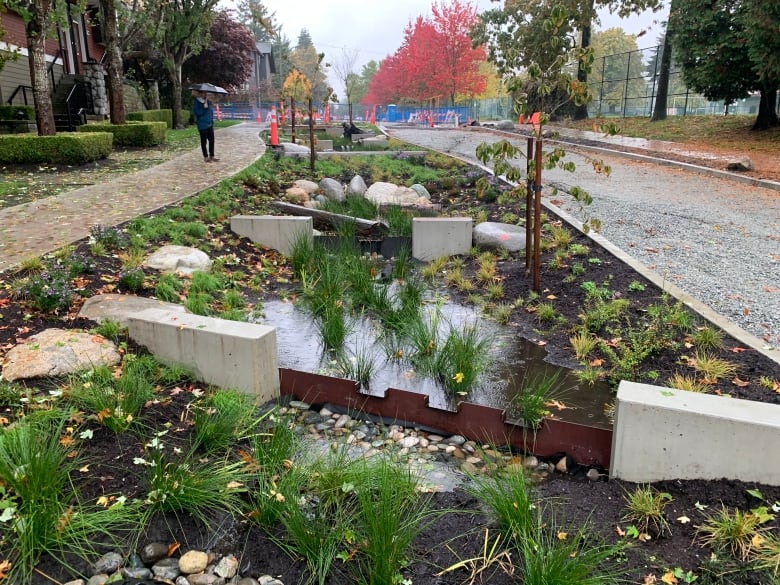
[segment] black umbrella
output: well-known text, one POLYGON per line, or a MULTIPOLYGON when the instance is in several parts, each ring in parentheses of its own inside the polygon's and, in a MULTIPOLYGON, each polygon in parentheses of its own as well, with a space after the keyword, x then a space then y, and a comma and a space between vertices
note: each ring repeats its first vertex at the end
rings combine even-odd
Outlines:
POLYGON ((189 87, 192 90, 200 91, 218 94, 229 94, 224 88, 214 85, 210 83, 201 83, 199 84, 195 84, 189 87))

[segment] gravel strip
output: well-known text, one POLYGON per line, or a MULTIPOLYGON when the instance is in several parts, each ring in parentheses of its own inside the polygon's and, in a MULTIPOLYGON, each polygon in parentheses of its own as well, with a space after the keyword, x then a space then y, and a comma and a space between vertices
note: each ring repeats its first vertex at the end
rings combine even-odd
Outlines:
MULTIPOLYGON (((772 346, 780 346, 780 196, 773 190, 749 186, 676 168, 629 160, 614 156, 602 158, 613 169, 609 176, 596 173, 584 155, 571 151, 565 157, 576 164, 577 171, 545 170, 543 176, 545 198, 576 217, 583 218, 578 205, 564 190, 576 184, 588 191, 595 200, 586 212, 602 221, 602 234, 619 248, 728 319, 772 346)), ((467 130, 389 128, 390 134, 408 142, 447 153, 475 163, 475 146, 487 140, 498 140, 507 136, 467 130)), ((512 142, 525 149, 525 137, 512 142)))

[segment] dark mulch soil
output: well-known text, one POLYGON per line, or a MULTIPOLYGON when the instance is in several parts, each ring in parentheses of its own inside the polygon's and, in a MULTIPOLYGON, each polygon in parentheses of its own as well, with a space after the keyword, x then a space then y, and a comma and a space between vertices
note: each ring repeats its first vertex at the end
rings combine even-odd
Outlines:
MULTIPOLYGON (((770 583, 762 573, 739 571, 727 553, 714 552, 696 541, 696 529, 706 514, 725 506, 748 510, 762 503, 746 491, 758 487, 769 505, 780 500, 780 488, 725 481, 668 481, 654 486, 672 496, 666 515, 672 527, 672 535, 635 543, 618 562, 629 583, 651 583, 676 567, 695 572, 703 583, 770 583)), ((182 549, 201 548, 239 555, 244 573, 255 576, 266 573, 277 576, 286 584, 301 583, 306 577, 304 562, 289 558, 265 533, 243 520, 217 519, 205 530, 186 517, 157 519, 141 539, 141 544, 155 540, 182 542, 182 549)), ((434 506, 448 510, 418 538, 406 575, 416 585, 444 585, 469 582, 465 571, 436 576, 445 566, 481 554, 486 529, 495 532, 476 501, 462 491, 434 495, 434 506)), ((556 269, 549 267, 552 251, 541 256, 541 301, 550 301, 567 324, 577 323, 586 298, 581 282, 590 281, 609 288, 632 302, 632 315, 643 316, 650 305, 666 301, 653 285, 580 234, 573 240, 589 247, 585 274, 568 283, 562 278, 572 272, 568 264, 556 269), (642 290, 630 291, 627 285, 635 281, 645 286, 642 290)), ((621 481, 589 481, 577 468, 572 474, 550 476, 538 483, 539 494, 556 499, 565 525, 575 530, 587 522, 593 532, 613 543, 629 526, 620 519, 624 511, 624 494, 635 486, 621 481)), ((132 458, 141 455, 144 441, 130 434, 118 436, 98 427, 82 454, 90 463, 90 471, 78 478, 85 500, 120 492, 130 497, 143 495, 141 479, 133 469, 132 458)), ((296 292, 279 255, 232 236, 225 226, 222 230, 212 230, 207 240, 213 245, 218 242, 219 256, 234 254, 241 262, 231 267, 238 282, 262 272, 262 291, 245 289, 250 302, 296 292)), ((76 303, 66 315, 43 315, 13 297, 13 279, 20 275, 0 274, 0 357, 20 340, 49 327, 89 328, 95 325, 76 317, 80 303, 76 303)), ((780 394, 757 383, 760 377, 780 380, 779 366, 727 336, 721 349, 712 353, 737 365, 737 379, 717 382, 710 391, 758 401, 780 403, 780 394)), ((514 309, 510 322, 523 337, 546 344, 551 360, 561 364, 577 365, 568 346, 569 325, 546 325, 537 320, 531 303, 514 309)), ((192 395, 190 387, 180 393, 163 395, 143 410, 144 421, 152 427, 169 422, 173 425, 170 435, 185 443, 189 430, 180 417, 192 395)), ((663 385, 675 372, 692 373, 684 357, 691 349, 682 343, 644 361, 639 379, 663 385)), ((76 283, 82 299, 101 292, 122 292, 116 281, 122 265, 118 256, 98 256, 94 272, 80 277, 76 283)), ((523 213, 517 206, 480 203, 449 185, 433 196, 449 214, 468 207, 484 207, 490 220, 501 221, 504 212, 523 213)), ((521 258, 509 258, 498 263, 507 301, 529 297, 532 285, 521 258)), ((523 582, 519 575, 509 576, 494 567, 476 582, 498 584, 523 582)), ((69 579, 55 563, 45 560, 40 569, 62 583, 69 579)), ((334 585, 351 582, 339 572, 328 582, 334 585)), ((75 253, 89 255, 87 242, 79 242, 75 253)), ((466 274, 475 273, 475 260, 467 260, 466 274)), ((151 296, 154 290, 149 286, 138 294, 151 296)), ((38 574, 35 583, 51 583, 38 574)), ((451 288, 449 295, 466 297, 451 288)), ((780 526, 776 520, 770 524, 776 532, 780 526)))

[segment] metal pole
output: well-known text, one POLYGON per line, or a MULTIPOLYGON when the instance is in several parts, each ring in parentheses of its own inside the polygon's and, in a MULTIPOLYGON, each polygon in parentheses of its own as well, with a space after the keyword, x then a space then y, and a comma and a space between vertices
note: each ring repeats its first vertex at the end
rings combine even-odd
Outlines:
POLYGON ((309 132, 310 154, 310 169, 313 174, 315 170, 316 149, 315 148, 314 126, 313 111, 313 101, 311 96, 308 101, 309 119, 309 132))
POLYGON ((533 216, 533 181, 531 177, 531 164, 534 154, 534 137, 527 137, 527 150, 526 181, 527 185, 526 194, 526 239, 525 260, 526 272, 530 271, 531 267, 532 233, 532 226, 534 225, 533 216))
POLYGON ((534 258, 533 281, 533 290, 538 293, 541 291, 540 282, 540 259, 541 237, 541 212, 542 170, 542 140, 540 136, 536 140, 535 169, 534 194, 535 201, 534 210, 534 258))
POLYGON ((602 116, 602 109, 604 90, 604 84, 606 72, 606 56, 602 56, 602 68, 600 89, 599 100, 598 116, 602 116))
POLYGON ((629 51, 627 59, 626 78, 624 86, 623 114, 622 117, 625 118, 626 116, 628 97, 629 86, 630 76, 630 71, 631 51, 629 51))

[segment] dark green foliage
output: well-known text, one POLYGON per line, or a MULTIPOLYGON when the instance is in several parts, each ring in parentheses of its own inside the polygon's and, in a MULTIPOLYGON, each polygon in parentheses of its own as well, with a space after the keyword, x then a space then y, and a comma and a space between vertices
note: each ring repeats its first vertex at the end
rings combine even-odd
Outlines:
POLYGON ((114 138, 114 145, 119 146, 142 147, 156 146, 161 144, 165 141, 166 127, 165 122, 133 122, 123 125, 105 124, 87 124, 79 127, 79 132, 105 132, 113 134, 114 138))
POLYGON ((0 135, 0 163, 16 164, 47 163, 71 165, 79 165, 105 158, 112 152, 113 135, 107 132, 71 133, 63 132, 53 136, 40 136, 29 134, 0 135))
POLYGON ((134 112, 128 112, 126 115, 126 121, 141 121, 146 122, 161 121, 165 122, 168 129, 173 128, 172 117, 172 111, 169 109, 160 109, 158 110, 150 110, 134 112))

